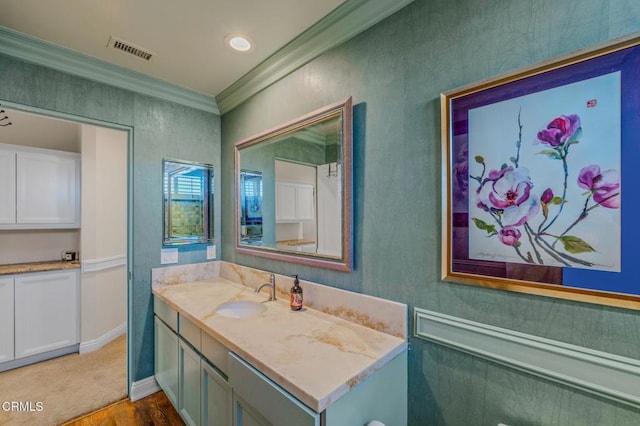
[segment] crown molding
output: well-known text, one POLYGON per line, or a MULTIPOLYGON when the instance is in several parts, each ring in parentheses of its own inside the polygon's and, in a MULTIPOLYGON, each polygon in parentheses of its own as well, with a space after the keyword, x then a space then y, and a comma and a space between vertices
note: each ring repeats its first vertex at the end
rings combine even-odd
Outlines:
POLYGON ((330 49, 341 44, 367 29, 411 3, 414 0, 348 0, 310 28, 220 93, 216 98, 221 115, 228 112, 255 94, 288 75, 311 61, 330 49))
POLYGON ((0 25, 0 53, 32 63, 137 93, 162 99, 220 115, 215 97, 198 92, 115 65, 95 58, 36 38, 13 30, 0 25))
POLYGON ((411 3, 414 0, 348 0, 291 42, 242 77, 215 97, 198 92, 115 65, 92 57, 30 36, 0 25, 0 53, 33 63, 137 93, 162 99, 216 114, 223 114, 231 110, 255 94, 288 75, 332 48, 341 44, 367 29, 411 3))

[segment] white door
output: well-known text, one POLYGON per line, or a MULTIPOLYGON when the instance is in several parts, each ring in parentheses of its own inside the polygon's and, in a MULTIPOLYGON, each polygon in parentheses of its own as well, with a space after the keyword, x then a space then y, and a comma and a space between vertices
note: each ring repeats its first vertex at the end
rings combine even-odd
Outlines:
POLYGON ((54 272, 20 275, 15 277, 15 359, 21 358, 74 345, 79 343, 79 280, 77 271, 54 272))
POLYGON ((79 224, 79 162, 77 156, 30 152, 18 152, 17 157, 17 223, 64 224, 79 224))
POLYGON ((336 163, 327 164, 318 167, 318 176, 317 199, 318 213, 317 211, 318 223, 317 252, 324 255, 341 256, 342 252, 342 194, 340 184, 342 167, 336 163), (335 176, 328 173, 330 168, 335 171, 335 176))
POLYGON ((0 277, 0 363, 13 360, 14 358, 14 279, 12 275, 8 277, 0 277))
POLYGON ((14 224, 16 220, 16 166, 15 151, 0 149, 0 224, 14 224))

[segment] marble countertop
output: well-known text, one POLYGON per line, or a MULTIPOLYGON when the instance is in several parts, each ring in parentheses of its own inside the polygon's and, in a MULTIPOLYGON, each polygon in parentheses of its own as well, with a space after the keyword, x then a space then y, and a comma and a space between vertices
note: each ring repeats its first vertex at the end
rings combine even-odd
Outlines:
POLYGON ((9 275, 26 273, 39 272, 73 269, 80 269, 80 261, 46 261, 44 262, 37 262, 13 264, 0 265, 0 275, 9 275))
POLYGON ((315 244, 315 240, 296 239, 294 240, 287 240, 277 241, 276 244, 281 245, 292 246, 310 244, 315 244))
POLYGON ((212 279, 157 287, 152 290, 155 295, 197 325, 207 333, 246 360, 268 377, 317 412, 321 412, 359 383, 407 348, 407 340, 307 307, 300 311, 291 311, 286 300, 266 302, 267 292, 255 293, 252 287, 243 285, 222 277, 212 279), (216 314, 216 308, 219 304, 237 300, 251 300, 264 302, 265 311, 257 316, 242 318, 230 318, 216 314))

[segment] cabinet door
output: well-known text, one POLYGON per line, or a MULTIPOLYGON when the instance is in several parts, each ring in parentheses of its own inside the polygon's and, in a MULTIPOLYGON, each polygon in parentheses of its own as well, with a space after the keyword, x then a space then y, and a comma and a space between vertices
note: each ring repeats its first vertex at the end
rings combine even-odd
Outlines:
POLYGON ((273 425, 320 426, 320 415, 304 405, 282 388, 235 354, 229 353, 229 382, 233 389, 234 395, 234 413, 236 417, 235 426, 251 424, 242 421, 247 416, 256 417, 248 413, 253 409, 273 425), (237 420, 238 416, 241 420, 237 420))
POLYGON ((14 224, 16 220, 16 193, 15 189, 16 181, 16 165, 15 152, 7 150, 0 149, 0 224, 14 224))
POLYGON ((310 221, 315 219, 315 191, 313 185, 284 182, 276 182, 276 221, 310 221))
POLYGON ((17 223, 28 224, 79 224, 79 163, 78 158, 74 156, 29 152, 18 152, 17 157, 17 223))
POLYGON ((201 416, 201 424, 211 426, 232 426, 232 391, 230 386, 224 378, 212 367, 203 359, 201 361, 201 403, 202 407, 201 416))
POLYGON ((298 184, 296 190, 297 188, 296 197, 296 207, 297 219, 303 221, 309 221, 314 220, 315 215, 314 212, 314 188, 312 185, 302 184, 298 184))
POLYGON ((234 393, 233 400, 233 405, 234 413, 233 426, 273 426, 265 418, 238 395, 234 393))
POLYGON ((179 343, 179 399, 178 410, 185 421, 186 425, 196 426, 200 425, 201 393, 201 385, 200 381, 201 371, 199 354, 180 338, 179 343))
POLYGON ((284 182, 276 182, 276 221, 291 221, 297 219, 296 206, 296 184, 284 182))
POLYGON ((19 275, 15 277, 15 359, 74 345, 79 343, 79 276, 77 271, 64 271, 44 273, 19 275))
POLYGON ((0 277, 0 363, 13 360, 14 358, 14 282, 13 275, 9 277, 0 277))
POLYGON ((155 352, 154 356, 155 366, 155 378, 159 385, 176 408, 178 404, 178 336, 157 317, 154 317, 155 344, 155 352))
POLYGON ((341 426, 364 425, 375 420, 387 425, 407 425, 408 394, 407 351, 405 350, 357 385, 327 408, 324 414, 324 424, 331 426, 341 426))

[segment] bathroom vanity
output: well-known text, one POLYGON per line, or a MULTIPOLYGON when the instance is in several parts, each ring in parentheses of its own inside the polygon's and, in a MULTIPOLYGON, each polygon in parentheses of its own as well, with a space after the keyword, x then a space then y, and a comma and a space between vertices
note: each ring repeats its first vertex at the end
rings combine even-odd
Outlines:
POLYGON ((406 424, 407 408, 407 305, 303 281, 306 307, 301 311, 291 311, 288 304, 288 292, 292 282, 290 277, 276 275, 276 301, 268 301, 267 291, 256 293, 255 288, 270 280, 267 272, 223 262, 210 262, 205 264, 160 268, 153 271, 153 284, 155 323, 155 378, 188 425, 328 425, 362 425, 377 419, 388 426, 406 424))

